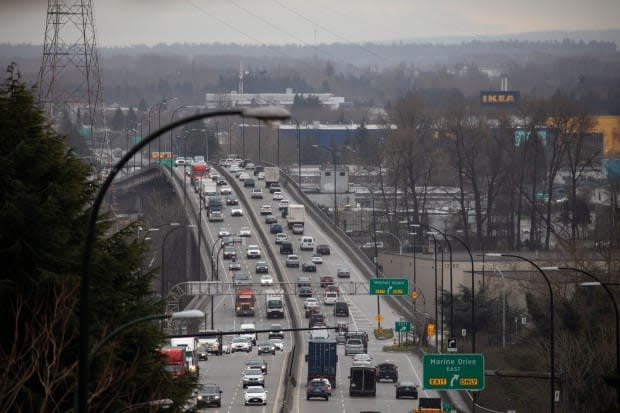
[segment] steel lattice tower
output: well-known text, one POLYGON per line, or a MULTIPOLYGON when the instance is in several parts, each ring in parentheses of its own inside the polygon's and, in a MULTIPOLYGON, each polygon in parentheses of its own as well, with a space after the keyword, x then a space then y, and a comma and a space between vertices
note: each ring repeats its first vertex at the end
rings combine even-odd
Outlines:
POLYGON ((48 0, 43 58, 39 78, 39 102, 53 121, 60 109, 67 107, 73 115, 79 109, 86 118, 83 122, 91 124, 91 146, 93 126, 103 120, 96 117, 97 112, 102 106, 102 86, 96 42, 92 0, 48 0))

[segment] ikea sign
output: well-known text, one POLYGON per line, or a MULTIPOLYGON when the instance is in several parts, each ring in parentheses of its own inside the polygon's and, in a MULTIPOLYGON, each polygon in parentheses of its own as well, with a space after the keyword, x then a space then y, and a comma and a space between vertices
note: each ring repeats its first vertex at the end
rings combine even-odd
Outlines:
POLYGON ((519 103, 520 97, 520 92, 516 91, 480 91, 480 102, 482 106, 493 107, 511 106, 519 103))

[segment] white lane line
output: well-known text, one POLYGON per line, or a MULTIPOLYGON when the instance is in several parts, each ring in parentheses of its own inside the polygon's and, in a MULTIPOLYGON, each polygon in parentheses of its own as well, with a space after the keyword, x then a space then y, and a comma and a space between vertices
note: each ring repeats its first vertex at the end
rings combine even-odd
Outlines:
MULTIPOLYGON (((420 379, 420 377, 417 372, 414 366, 409 357, 405 355, 405 357, 411 368, 412 369, 415 376, 419 383, 423 383, 422 379, 420 379)), ((425 397, 428 397, 428 393, 423 388, 423 393, 425 397)))

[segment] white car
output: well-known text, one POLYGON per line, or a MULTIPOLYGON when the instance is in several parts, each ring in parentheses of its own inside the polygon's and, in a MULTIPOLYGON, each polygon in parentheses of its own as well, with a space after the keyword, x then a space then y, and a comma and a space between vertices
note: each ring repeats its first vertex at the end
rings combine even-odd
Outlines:
POLYGON ((239 236, 242 237, 250 237, 251 235, 251 229, 248 227, 241 227, 239 230, 239 236))
POLYGON ((272 207, 269 205, 262 205, 260 208, 260 214, 263 215, 268 215, 272 214, 272 207))
POLYGON ((263 180, 265 179, 265 175, 264 172, 258 172, 257 177, 258 180, 263 180))
POLYGON ((285 233, 277 233, 275 237, 275 243, 278 244, 288 241, 288 235, 285 233))
POLYGON ((269 339, 269 343, 270 342, 275 346, 276 350, 284 351, 284 342, 282 339, 276 338, 272 338, 274 339, 269 339))
POLYGON ((175 160, 175 166, 181 166, 185 165, 186 162, 184 157, 177 157, 175 160))
POLYGON ((242 378, 243 388, 251 386, 264 386, 264 375, 260 368, 249 368, 242 373, 242 378))
POLYGON ((272 285, 273 283, 273 278, 271 275, 267 274, 263 274, 260 278, 260 284, 263 285, 272 285))
POLYGON ((282 193, 283 192, 277 191, 273 193, 272 199, 275 200, 283 200, 284 197, 282 193))
POLYGON ((318 306, 319 304, 318 300, 317 299, 312 297, 309 297, 305 299, 303 307, 305 309, 312 306, 318 306))
POLYGON ((231 353, 237 352, 240 351, 244 351, 248 353, 251 352, 252 348, 252 343, 248 339, 240 337, 234 337, 230 345, 230 349, 231 353))
POLYGON ((250 179, 250 175, 249 174, 245 172, 241 172, 238 177, 239 180, 242 181, 247 180, 245 179, 250 179))
POLYGON ((232 192, 232 188, 229 186, 222 186, 220 189, 220 194, 223 195, 230 195, 232 192))
POLYGON ((218 237, 221 238, 230 236, 230 232, 228 228, 224 227, 223 227, 219 229, 218 233, 218 237))
POLYGON ((242 207, 238 206, 233 206, 231 209, 231 213, 230 211, 231 216, 243 216, 243 211, 242 207))
POLYGON ((249 386, 244 393, 244 401, 245 405, 267 405, 267 391, 261 386, 249 386))
POLYGON ((261 252, 258 246, 256 245, 249 245, 246 251, 247 258, 260 258, 261 256, 261 252))
POLYGON ((280 201, 278 205, 278 208, 281 210, 288 207, 288 206, 290 202, 288 199, 284 199, 280 201))
POLYGON ((338 300, 338 293, 335 291, 326 291, 324 295, 323 302, 326 305, 335 305, 338 300))
POLYGON ((323 262, 323 260, 322 255, 318 254, 314 254, 311 259, 312 263, 317 264, 322 264, 323 262))
POLYGON ((263 194, 261 189, 259 188, 253 188, 251 192, 251 198, 254 199, 263 199, 263 194))
POLYGON ((353 359, 353 363, 357 365, 370 365, 373 359, 369 354, 356 354, 353 359))

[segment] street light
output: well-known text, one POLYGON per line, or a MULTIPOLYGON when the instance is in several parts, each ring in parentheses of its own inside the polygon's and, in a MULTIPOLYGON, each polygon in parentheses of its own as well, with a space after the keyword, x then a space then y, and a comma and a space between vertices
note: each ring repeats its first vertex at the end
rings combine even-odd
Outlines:
POLYGON ((337 198, 337 169, 336 154, 335 150, 328 147, 324 145, 320 145, 314 144, 313 147, 316 148, 320 148, 330 152, 332 155, 333 160, 334 188, 334 219, 335 227, 338 228, 338 221, 337 198))
MULTIPOLYGON (((436 251, 437 241, 435 236, 438 233, 435 232, 427 232, 427 235, 431 235, 433 237, 434 251, 433 255, 434 257, 434 272, 435 278, 434 290, 435 298, 434 296, 435 310, 435 317, 434 319, 436 324, 438 321, 438 310, 437 303, 438 299, 437 292, 438 285, 437 278, 437 249, 436 251)), ((437 334, 439 330, 438 328, 435 328, 435 346, 437 352, 441 352, 439 348, 438 342, 438 338, 437 334)), ((442 337, 443 335, 443 325, 442 327, 442 337)))
MULTIPOLYGON (((417 254, 416 245, 416 239, 418 234, 415 232, 408 232, 408 235, 412 235, 413 237, 413 278, 414 290, 417 294, 417 288, 416 267, 416 252, 417 254)), ((416 301, 418 301, 414 299, 413 302, 414 316, 415 318, 416 310, 416 301)), ((420 227, 420 224, 410 224, 409 227, 418 228, 420 227)))
POLYGON ((297 119, 293 118, 292 120, 296 123, 297 127, 298 147, 298 186, 301 191, 301 140, 300 129, 300 125, 297 119))
MULTIPOLYGON (((159 106, 158 109, 158 128, 161 128, 161 113, 162 105, 173 100, 174 100, 178 99, 175 97, 171 98, 165 98, 159 106)), ((161 158, 162 154, 161 145, 162 140, 158 140, 158 149, 159 153, 158 158, 160 165, 161 163, 161 158)), ((171 144, 171 153, 172 151, 172 142, 171 144)), ((171 133, 172 135, 172 131, 170 131, 171 133)))
POLYGON ((195 114, 171 123, 159 129, 132 147, 114 166, 100 187, 91 209, 88 222, 82 262, 79 306, 80 310, 79 319, 79 348, 78 403, 78 411, 82 413, 88 411, 88 390, 89 370, 88 361, 89 339, 88 334, 89 319, 88 315, 89 303, 89 287, 92 251, 95 240, 95 231, 98 215, 105 196, 117 174, 132 157, 136 153, 163 134, 187 123, 212 117, 221 116, 241 115, 267 121, 284 120, 290 116, 289 112, 283 108, 265 107, 257 107, 255 108, 220 110, 195 114))
POLYGON ((529 263, 536 268, 543 277, 548 287, 550 304, 550 349, 550 402, 551 412, 555 413, 555 367, 554 330, 554 309, 553 292, 550 280, 542 269, 532 261, 524 257, 516 255, 497 253, 487 253, 484 255, 491 257, 507 257, 516 258, 529 263))
MULTIPOLYGON (((174 119, 176 113, 181 110, 188 107, 188 105, 184 105, 177 107, 172 113, 170 119, 171 123, 174 119)), ((171 162, 170 167, 172 173, 172 166, 173 146, 173 132, 171 129, 170 134, 170 142, 171 158, 171 162)), ((186 155, 185 153, 184 156, 186 155)))

